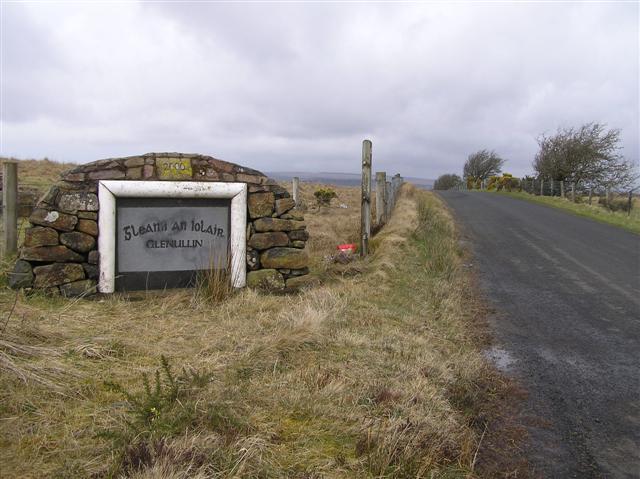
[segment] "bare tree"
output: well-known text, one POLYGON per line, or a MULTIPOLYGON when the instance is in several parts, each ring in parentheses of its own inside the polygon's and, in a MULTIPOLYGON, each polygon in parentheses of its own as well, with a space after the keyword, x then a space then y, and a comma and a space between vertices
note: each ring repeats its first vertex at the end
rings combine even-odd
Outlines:
POLYGON ((433 190, 446 190, 450 189, 455 188, 462 184, 462 179, 458 175, 454 174, 444 174, 440 176, 434 183, 433 190))
POLYGON ((596 185, 623 188, 629 187, 638 176, 635 167, 620 154, 620 129, 606 129, 606 125, 597 123, 588 123, 578 128, 560 129, 552 136, 541 135, 537 140, 540 148, 533 162, 533 167, 540 177, 556 180, 561 180, 575 182, 588 182, 596 185))
POLYGON ((489 151, 484 149, 470 155, 465 163, 463 171, 463 175, 465 179, 471 178, 475 180, 484 180, 490 177, 498 174, 502 171, 502 167, 505 161, 497 155, 495 151, 489 151))

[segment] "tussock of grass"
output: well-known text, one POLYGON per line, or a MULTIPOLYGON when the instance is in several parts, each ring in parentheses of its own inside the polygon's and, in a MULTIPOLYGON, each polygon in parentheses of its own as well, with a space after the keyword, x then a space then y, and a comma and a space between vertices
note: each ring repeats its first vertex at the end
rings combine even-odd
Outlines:
POLYGON ((597 204, 598 198, 594 197, 592 206, 584 202, 579 203, 575 203, 566 198, 556 197, 537 196, 522 192, 500 192, 497 194, 502 194, 549 206, 563 210, 579 216, 590 218, 600 222, 610 224, 627 230, 640 235, 640 202, 637 197, 633 199, 633 205, 630 216, 627 212, 621 211, 611 211, 602 206, 597 204))
POLYGON ((208 269, 201 272, 196 281, 194 292, 193 301, 216 304, 224 301, 233 294, 234 290, 231 269, 231 254, 228 250, 226 256, 226 261, 224 261, 213 258, 208 269))
MULTIPOLYGON (((463 273, 452 220, 435 196, 405 186, 393 217, 375 239, 375 253, 356 276, 336 280, 294 296, 275 296, 245 289, 218 303, 193 300, 193 290, 146 294, 145 302, 122 296, 73 303, 37 296, 19 299, 0 348, 23 370, 44 371, 53 364, 70 374, 55 377, 62 395, 41 383, 3 368, 0 372, 1 460, 4 474, 13 477, 50 477, 123 476, 140 478, 239 477, 473 477, 478 449, 485 426, 480 416, 492 372, 480 354, 470 284, 463 273), (165 356, 178 392, 174 393, 160 357, 165 356)), ((307 216, 312 239, 321 229, 337 232, 311 247, 316 257, 346 239, 333 216, 311 211, 307 216)), ((358 210, 346 209, 342 221, 348 232, 358 210)), ((0 293, 2 309, 13 303, 14 294, 4 288, 0 293)))

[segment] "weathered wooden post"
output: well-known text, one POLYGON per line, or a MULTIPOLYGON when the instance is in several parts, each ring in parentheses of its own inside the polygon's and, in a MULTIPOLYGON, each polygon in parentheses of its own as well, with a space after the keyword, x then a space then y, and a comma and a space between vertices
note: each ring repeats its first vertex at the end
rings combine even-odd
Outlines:
POLYGON ((397 200, 398 194, 399 191, 403 181, 402 178, 398 172, 392 179, 392 185, 394 192, 394 207, 395 205, 395 201, 397 200))
POLYGON ((392 191, 391 182, 387 181, 385 186, 386 210, 385 214, 386 216, 386 220, 389 221, 391 214, 393 197, 392 199, 392 191))
POLYGON ((386 209, 385 200, 386 178, 386 172, 376 172, 376 223, 379 225, 386 222, 386 209))
POLYGON ((544 181, 541 177, 540 184, 540 196, 544 196, 544 181))
POLYGON ((292 193, 293 199, 295 203, 295 207, 297 208, 300 206, 299 199, 299 177, 293 177, 292 182, 292 193))
POLYGON ((4 160, 2 165, 3 175, 3 230, 4 250, 3 255, 8 256, 17 253, 17 217, 18 207, 17 203, 18 191, 17 161, 9 160, 4 160))
POLYGON ((591 183, 589 187, 588 204, 591 205, 592 203, 593 186, 591 183))
POLYGON ((565 196, 565 191, 564 184, 564 180, 561 180, 560 183, 560 195, 563 199, 565 196))
POLYGON ((575 191, 575 181, 572 181, 571 186, 571 199, 574 204, 576 200, 575 191))
POLYGON ((368 253, 371 223, 371 177, 372 155, 372 142, 369 140, 364 140, 362 146, 362 160, 361 215, 361 242, 360 255, 365 257, 368 253))

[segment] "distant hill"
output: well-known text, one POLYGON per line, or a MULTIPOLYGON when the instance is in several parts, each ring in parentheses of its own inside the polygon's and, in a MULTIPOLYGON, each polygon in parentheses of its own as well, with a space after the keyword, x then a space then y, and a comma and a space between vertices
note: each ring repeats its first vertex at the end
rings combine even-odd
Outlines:
MULTIPOLYGON (((340 173, 322 172, 318 173, 300 172, 265 172, 266 175, 278 181, 289 181, 295 176, 299 177, 301 181, 320 183, 326 183, 344 186, 356 186, 361 184, 361 176, 358 174, 340 173)), ((405 181, 409 182, 423 189, 432 189, 434 180, 414 177, 405 177, 405 181)), ((375 178, 373 181, 375 188, 375 178)))

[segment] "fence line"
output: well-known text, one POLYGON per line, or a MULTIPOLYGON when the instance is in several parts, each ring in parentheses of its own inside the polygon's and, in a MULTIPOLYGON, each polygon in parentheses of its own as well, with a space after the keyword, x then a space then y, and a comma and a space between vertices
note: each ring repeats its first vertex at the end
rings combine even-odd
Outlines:
MULTIPOLYGON (((17 162, 10 160, 2 160, 2 192, 3 250, 2 255, 14 255, 17 251, 17 222, 19 210, 18 193, 17 162)), ((369 251, 369 242, 371 235, 371 203, 372 177, 371 173, 372 159, 372 144, 370 140, 364 140, 362 147, 362 186, 361 209, 361 235, 360 254, 365 257, 369 251)), ((404 181, 400 174, 395 174, 388 182, 386 172, 376 172, 376 225, 378 229, 388 221, 395 206, 399 191, 404 181)), ((300 203, 299 188, 299 177, 294 177, 292 183, 293 199, 297 207, 300 203)))
MULTIPOLYGON (((362 170, 361 205, 360 256, 366 256, 369 252, 369 241, 371 237, 371 200, 372 178, 371 172, 372 162, 372 144, 370 140, 364 140, 362 147, 362 170)), ((376 188, 376 195, 375 199, 376 215, 376 221, 375 226, 377 231, 389 220, 399 195, 399 191, 404 181, 400 173, 396 174, 387 182, 387 172, 375 172, 376 188)))
MULTIPOLYGON (((591 180, 581 180, 577 182, 573 181, 567 184, 564 180, 553 180, 542 178, 530 178, 519 180, 517 186, 511 188, 515 190, 525 192, 537 196, 547 196, 565 198, 569 195, 569 200, 575 202, 582 197, 587 196, 587 201, 589 205, 593 204, 593 199, 594 193, 598 198, 598 202, 604 204, 605 207, 611 210, 616 210, 612 197, 612 188, 609 186, 600 186, 591 180)), ((625 197, 625 206, 621 208, 619 202, 617 208, 623 209, 630 215, 633 205, 633 197, 635 189, 631 189, 627 191, 618 192, 618 194, 625 197)), ((466 181, 457 186, 456 190, 463 191, 468 191, 466 181)), ((479 190, 487 190, 487 181, 483 180, 479 182, 479 190)))

